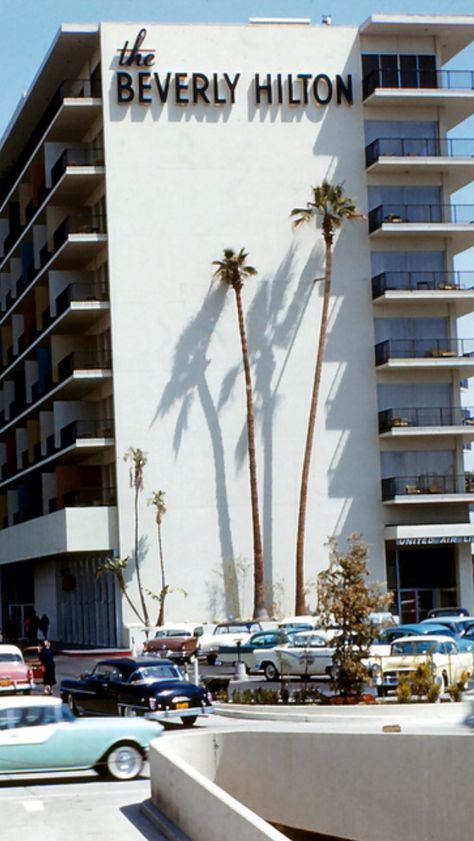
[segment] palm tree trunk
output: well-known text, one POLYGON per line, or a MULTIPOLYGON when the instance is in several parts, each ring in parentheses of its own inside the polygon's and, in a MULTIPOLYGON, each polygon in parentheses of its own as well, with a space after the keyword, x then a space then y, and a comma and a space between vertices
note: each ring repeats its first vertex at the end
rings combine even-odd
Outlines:
POLYGON ((257 477, 253 404, 252 397, 252 387, 246 335, 241 296, 241 286, 233 285, 236 297, 239 331, 241 341, 246 393, 246 408, 249 466, 253 531, 254 565, 254 618, 266 618, 263 564, 263 558, 259 511, 257 477))
POLYGON ((138 509, 139 491, 137 487, 135 488, 134 511, 134 544, 135 564, 138 590, 144 618, 144 624, 148 626, 150 625, 149 617, 146 604, 144 597, 140 571, 139 560, 138 524, 139 520, 138 509))
POLYGON ((319 394, 326 341, 331 286, 332 252, 333 231, 325 226, 323 221, 323 234, 325 242, 325 272, 323 302, 319 334, 317 354, 308 422, 300 488, 299 507, 296 548, 295 589, 295 615, 302 615, 306 613, 304 585, 304 555, 305 531, 308 485, 319 394))
POLYGON ((157 625, 160 626, 164 624, 165 620, 165 614, 164 605, 166 594, 166 586, 164 562, 162 545, 161 530, 161 525, 158 521, 157 527, 159 551, 161 578, 161 583, 160 604, 159 613, 157 621, 157 625))

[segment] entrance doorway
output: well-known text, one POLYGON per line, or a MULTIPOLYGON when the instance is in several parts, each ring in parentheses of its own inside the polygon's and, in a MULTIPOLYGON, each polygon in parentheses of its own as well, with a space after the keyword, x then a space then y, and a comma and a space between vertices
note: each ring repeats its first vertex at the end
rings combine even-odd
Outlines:
POLYGON ((457 603, 456 569, 455 558, 455 547, 447 545, 440 546, 398 547, 393 543, 387 545, 387 576, 388 586, 394 596, 394 607, 402 623, 416 623, 426 618, 429 610, 435 607, 454 607, 457 603))

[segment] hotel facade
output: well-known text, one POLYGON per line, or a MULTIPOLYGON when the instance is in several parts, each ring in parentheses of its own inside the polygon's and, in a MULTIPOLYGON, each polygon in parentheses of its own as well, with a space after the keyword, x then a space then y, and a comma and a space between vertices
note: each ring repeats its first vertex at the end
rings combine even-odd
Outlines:
MULTIPOLYGON (((127 593, 138 604, 134 559, 133 491, 124 454, 132 446, 148 454, 139 514, 139 557, 145 591, 160 592, 160 568, 152 494, 164 489, 168 510, 162 524, 167 583, 167 619, 201 621, 250 615, 252 604, 252 539, 245 427, 245 398, 234 295, 213 280, 212 261, 220 259, 224 248, 245 249, 259 274, 246 283, 243 293, 254 388, 258 471, 268 609, 279 614, 292 612, 298 490, 322 299, 323 240, 315 224, 293 232, 288 213, 311 198, 311 188, 325 180, 340 184, 368 219, 345 224, 335 241, 329 327, 308 501, 306 563, 310 605, 314 607, 314 579, 328 564, 327 538, 361 532, 370 546, 370 575, 394 592, 396 610, 405 621, 420 619, 432 606, 473 605, 470 505, 474 500, 474 478, 464 470, 464 451, 474 438, 474 410, 465 405, 465 384, 474 373, 474 340, 458 337, 458 319, 474 311, 474 271, 455 271, 455 256, 474 245, 474 206, 460 205, 451 197, 474 177, 474 140, 462 135, 462 122, 474 113, 474 71, 445 70, 474 37, 474 18, 374 16, 358 27, 258 22, 240 26, 114 23, 62 27, 0 144, 0 575, 2 628, 17 635, 29 610, 49 614, 51 638, 67 643, 126 645, 135 618, 112 573, 96 576, 103 558, 130 558, 125 574, 127 593)), ((147 596, 153 622, 158 603, 147 596)))

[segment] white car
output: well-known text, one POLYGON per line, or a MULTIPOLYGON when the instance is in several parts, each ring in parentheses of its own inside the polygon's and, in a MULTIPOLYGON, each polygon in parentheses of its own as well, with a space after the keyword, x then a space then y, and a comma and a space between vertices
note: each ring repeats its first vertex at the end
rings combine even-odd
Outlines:
POLYGON ((473 672, 473 657, 472 652, 459 650, 456 641, 449 637, 422 635, 423 636, 402 637, 393 642, 390 649, 390 654, 386 656, 370 657, 367 664, 372 680, 379 696, 385 696, 390 689, 396 689, 400 674, 409 674, 414 672, 418 665, 425 663, 429 664, 434 679, 438 680, 444 689, 449 685, 458 683, 466 674, 469 678, 473 672))
POLYGON ((330 677, 332 673, 334 648, 329 646, 325 637, 316 632, 303 632, 295 635, 292 642, 276 646, 270 649, 255 649, 254 654, 257 668, 263 671, 266 679, 270 681, 278 680, 281 675, 308 677, 315 675, 325 675, 330 677))
POLYGON ((218 651, 220 646, 226 645, 226 646, 235 644, 238 640, 244 643, 248 641, 251 635, 258 631, 276 628, 277 622, 265 621, 261 622, 256 620, 255 621, 239 622, 224 622, 217 625, 211 634, 204 634, 200 636, 199 641, 198 656, 206 658, 207 662, 212 666, 218 658, 218 651))

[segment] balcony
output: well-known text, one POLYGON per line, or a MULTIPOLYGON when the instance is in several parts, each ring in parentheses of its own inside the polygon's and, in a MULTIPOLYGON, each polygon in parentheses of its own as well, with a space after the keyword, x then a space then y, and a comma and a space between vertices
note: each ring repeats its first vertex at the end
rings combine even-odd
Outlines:
POLYGON ((416 369, 456 369, 462 371, 465 376, 472 376, 474 372, 474 339, 427 339, 411 339, 389 340, 378 343, 375 347, 375 363, 378 368, 382 367, 387 370, 416 369))
POLYGON ((385 437, 417 437, 437 435, 459 435, 470 438, 474 437, 474 407, 425 407, 421 408, 407 407, 397 407, 378 412, 378 422, 379 434, 385 437))
POLYGON ((368 219, 369 233, 373 238, 387 237, 398 238, 402 236, 407 238, 411 236, 422 237, 449 238, 453 249, 461 252, 474 244, 474 205, 432 204, 428 203, 414 204, 393 203, 380 205, 369 211, 368 219))
POLYGON ((82 488, 77 490, 64 493, 63 498, 64 507, 77 507, 112 506, 116 505, 116 492, 115 488, 104 488, 99 487, 95 488, 82 488))
POLYGON ((446 119, 447 128, 451 128, 471 115, 474 103, 474 70, 452 70, 418 69, 404 70, 393 67, 387 70, 374 69, 362 79, 364 105, 368 106, 381 107, 393 107, 414 106, 417 110, 424 108, 443 107, 443 114, 446 119))
POLYGON ((109 299, 108 287, 106 283, 97 283, 75 282, 65 287, 55 300, 55 305, 57 316, 62 315, 72 304, 96 302, 107 302, 109 299))
POLYGON ((77 168, 104 167, 104 150, 84 145, 80 146, 68 147, 59 157, 51 169, 51 173, 52 189, 58 183, 68 168, 77 168))
POLYGON ((451 193, 473 180, 474 170, 474 139, 428 138, 378 138, 368 145, 365 150, 367 169, 369 173, 391 174, 449 172, 450 178, 449 184, 451 193))
POLYGON ((105 419, 101 420, 91 419, 85 419, 72 422, 64 427, 60 431, 60 448, 64 449, 73 445, 82 440, 86 442, 92 439, 112 439, 114 435, 114 425, 112 419, 105 419))
MULTIPOLYGON (((23 174, 33 156, 36 149, 42 141, 53 123, 55 123, 56 132, 52 132, 48 139, 55 141, 67 140, 70 135, 77 137, 86 131, 84 105, 89 105, 91 100, 101 97, 101 88, 87 79, 64 80, 56 91, 45 110, 30 133, 28 140, 20 154, 0 183, 0 206, 2 206, 23 174), (65 105, 68 113, 61 126, 60 113, 65 105), (75 101, 82 107, 73 109, 75 101)), ((100 114, 100 103, 94 104, 89 117, 93 120, 100 114)))
POLYGON ((416 476, 393 477, 382 479, 382 501, 407 504, 420 503, 458 502, 470 504, 474 501, 474 481, 472 481, 471 474, 453 475, 430 475, 425 474, 416 476))
POLYGON ((460 316, 471 312, 474 308, 474 271, 389 271, 380 273, 372 278, 372 297, 375 305, 410 303, 432 303, 451 304, 455 309, 456 315, 460 316))

